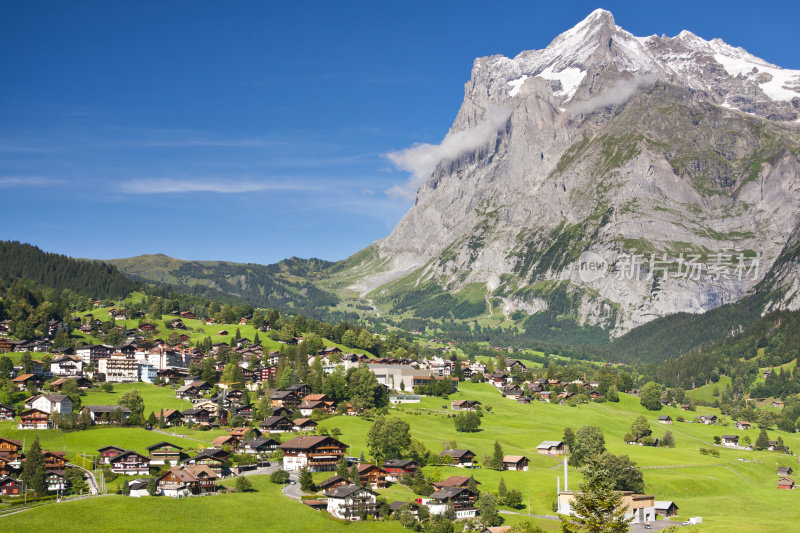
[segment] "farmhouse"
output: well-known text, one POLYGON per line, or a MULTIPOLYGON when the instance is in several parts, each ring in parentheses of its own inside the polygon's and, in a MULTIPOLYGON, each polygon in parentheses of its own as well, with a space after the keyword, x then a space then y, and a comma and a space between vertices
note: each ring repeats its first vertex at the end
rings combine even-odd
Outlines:
POLYGON ((297 436, 277 447, 284 452, 283 464, 284 470, 296 471, 306 467, 313 471, 334 471, 340 458, 345 455, 347 446, 341 442, 329 436, 309 436, 297 436))
POLYGON ((145 475, 149 474, 150 458, 134 451, 128 450, 110 458, 109 463, 112 472, 123 475, 145 475))
MULTIPOLYGON (((656 519, 656 513, 654 496, 648 495, 636 494, 630 491, 621 491, 620 493, 622 500, 620 507, 625 510, 625 518, 629 519, 633 524, 645 523, 656 519)), ((575 496, 576 492, 570 491, 566 491, 558 493, 558 514, 574 515, 574 511, 572 505, 575 500, 575 496)))
POLYGON ((453 462, 453 466, 466 467, 471 467, 475 454, 467 449, 448 449, 441 452, 439 456, 442 457, 448 456, 452 458, 453 462))
POLYGON ((352 483, 347 479, 337 475, 335 475, 317 484, 320 491, 327 491, 339 486, 352 485, 352 483))
POLYGON ((205 465, 218 474, 228 474, 228 469, 223 465, 232 455, 229 451, 218 448, 207 448, 196 455, 186 460, 185 463, 191 465, 205 465))
POLYGON ((100 459, 103 464, 110 464, 110 460, 118 455, 127 451, 126 449, 114 445, 110 445, 97 449, 100 455, 100 459))
POLYGON ((221 435, 212 440, 211 447, 217 448, 221 448, 226 447, 234 449, 237 448, 238 440, 235 436, 231 435, 221 435))
POLYGON ((788 466, 779 466, 777 469, 777 474, 780 476, 787 476, 792 474, 793 472, 792 468, 788 466))
POLYGON ((292 422, 283 416, 271 416, 259 424, 259 428, 261 431, 273 433, 291 432, 293 430, 294 426, 292 422))
POLYGON ((481 403, 479 401, 467 400, 455 400, 451 402, 451 409, 455 411, 475 411, 481 403))
POLYGON ((739 435, 722 435, 721 439, 721 443, 723 446, 734 447, 738 447, 739 435))
POLYGON ((5 421, 14 419, 14 411, 13 407, 5 404, 0 404, 0 421, 5 421))
POLYGON ((256 454, 263 454, 272 452, 276 450, 279 442, 270 438, 259 437, 245 442, 241 447, 243 453, 256 454))
POLYGON ((430 499, 427 503, 431 514, 438 515, 444 515, 450 505, 454 509, 456 519, 469 518, 476 516, 475 502, 476 498, 475 494, 466 487, 449 487, 443 488, 431 494, 430 499))
POLYGON ((52 424, 49 418, 49 414, 38 409, 29 409, 19 414, 18 429, 48 429, 52 428, 52 424))
POLYGON ((0 495, 9 496, 14 496, 22 494, 23 485, 20 481, 10 478, 12 477, 5 476, 0 479, 0 495))
POLYGON ((701 415, 696 418, 698 423, 702 423, 708 425, 716 425, 718 420, 716 415, 701 415))
POLYGON ((374 515, 377 511, 377 494, 371 490, 366 488, 353 485, 342 485, 334 488, 324 493, 327 497, 327 511, 333 516, 340 519, 349 520, 359 520, 365 518, 367 514, 374 515))
POLYGON ((735 424, 735 428, 742 430, 749 430, 751 426, 751 423, 746 421, 736 421, 735 424))
POLYGON ((654 500, 654 507, 657 515, 666 518, 676 516, 678 511, 678 506, 674 502, 670 501, 664 501, 654 500))
POLYGON ((658 417, 658 422, 664 424, 672 424, 673 422, 672 418, 668 415, 662 415, 658 417))
POLYGON ((778 489, 785 490, 789 490, 794 489, 795 483, 793 479, 788 477, 781 477, 777 484, 778 489))
POLYGON ((54 452, 45 450, 42 454, 46 470, 51 471, 61 471, 65 469, 66 465, 65 452, 61 451, 54 452))
POLYGON ((211 419, 211 412, 203 408, 191 408, 182 412, 182 420, 183 424, 187 425, 191 425, 200 423, 205 422, 209 422, 211 419))
POLYGON ((271 404, 274 407, 285 407, 289 409, 293 409, 300 405, 301 401, 299 397, 294 392, 286 390, 277 390, 272 392, 270 396, 271 404))
POLYGON ((481 484, 471 476, 450 476, 444 480, 437 482, 431 484, 437 489, 441 489, 449 487, 459 487, 464 488, 468 487, 470 481, 474 481, 476 485, 481 484))
POLYGON ((387 472, 378 466, 373 464, 358 464, 357 469, 359 476, 360 485, 376 489, 381 489, 387 487, 388 485, 386 477, 387 472))
POLYGON ((561 441, 544 441, 537 446, 537 451, 539 454, 550 455, 560 455, 566 453, 566 445, 561 441))
POLYGON ((183 448, 165 441, 163 441, 156 444, 146 447, 148 451, 151 461, 149 462, 153 465, 164 465, 168 460, 171 465, 176 465, 180 463, 183 448))
POLYGON ((301 431, 312 430, 317 427, 317 422, 309 418, 299 418, 292 421, 293 426, 292 429, 294 431, 301 431))
POLYGON ((109 424, 114 422, 116 417, 119 417, 117 423, 129 419, 131 412, 127 407, 112 405, 87 405, 82 408, 81 412, 88 412, 89 415, 93 424, 109 424))
POLYGON ((175 497, 181 497, 214 493, 217 489, 216 482, 218 477, 216 473, 206 465, 184 465, 174 467, 167 473, 158 479, 158 488, 164 496, 175 497))
POLYGON ((524 471, 528 471, 529 464, 529 460, 526 456, 516 455, 505 455, 503 459, 503 470, 524 471))
POLYGON ((16 385, 19 390, 25 390, 30 383, 34 384, 38 382, 39 380, 35 374, 25 373, 26 374, 21 374, 11 380, 14 385, 16 385))
POLYGON ((382 467, 386 472, 386 478, 388 481, 395 482, 399 481, 402 476, 407 475, 414 476, 419 468, 419 464, 415 461, 402 459, 390 459, 383 462, 382 467))

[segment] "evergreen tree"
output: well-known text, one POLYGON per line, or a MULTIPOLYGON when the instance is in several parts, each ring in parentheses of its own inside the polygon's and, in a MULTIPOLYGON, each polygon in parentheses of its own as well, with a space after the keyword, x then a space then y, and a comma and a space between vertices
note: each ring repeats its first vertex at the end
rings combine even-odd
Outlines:
POLYGON ((579 485, 579 489, 572 504, 574 516, 562 518, 562 533, 575 533, 587 531, 601 533, 619 533, 628 532, 629 522, 625 517, 625 509, 621 506, 622 498, 619 492, 615 491, 609 478, 609 472, 602 467, 594 457, 588 460, 586 466, 582 471, 584 478, 579 485))
POLYGON ((128 480, 126 479, 125 478, 121 487, 121 491, 122 495, 127 496, 131 495, 130 494, 130 488, 128 480))
POLYGON ((490 467, 496 470, 501 470, 503 467, 503 462, 504 454, 501 446, 497 440, 496 440, 494 444, 494 449, 493 454, 491 460, 492 463, 490 467))
POLYGON ((757 439, 756 438, 755 446, 757 450, 761 450, 769 448, 769 438, 767 433, 766 428, 762 428, 757 439))
POLYGON ((34 490, 39 497, 45 496, 47 492, 46 475, 47 473, 38 436, 38 434, 26 455, 26 459, 23 464, 22 472, 20 477, 25 483, 26 487, 34 490))
POLYGON ((315 492, 316 489, 311 471, 307 467, 303 467, 300 472, 299 477, 300 484, 301 488, 304 492, 315 492))
POLYGON ((344 457, 345 456, 341 456, 337 464, 337 468, 336 473, 339 476, 343 478, 348 478, 349 473, 348 472, 347 463, 344 457))
POLYGON ((505 500, 507 492, 507 488, 505 483, 504 478, 501 477, 498 487, 498 491, 497 492, 499 500, 502 504, 505 500))
POLYGON ((158 422, 154 412, 151 411, 151 412, 147 419, 147 423, 148 427, 152 428, 156 426, 158 422))

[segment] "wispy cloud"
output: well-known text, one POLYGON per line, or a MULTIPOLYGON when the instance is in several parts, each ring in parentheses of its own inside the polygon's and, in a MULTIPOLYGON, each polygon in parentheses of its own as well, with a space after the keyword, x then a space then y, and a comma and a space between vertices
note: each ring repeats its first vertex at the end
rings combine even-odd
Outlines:
POLYGON ((638 76, 629 80, 623 79, 618 81, 611 87, 605 91, 585 101, 572 103, 568 109, 570 114, 582 114, 589 113, 599 108, 623 104, 641 87, 653 84, 657 79, 653 76, 638 76))
POLYGON ((146 178, 129 180, 119 185, 119 191, 128 194, 138 194, 143 195, 152 194, 189 193, 208 193, 231 194, 266 191, 276 191, 321 190, 319 186, 297 183, 287 183, 265 182, 250 180, 216 179, 204 179, 200 180, 161 178, 146 178))
POLYGON ((0 189, 37 187, 46 187, 60 184, 64 182, 58 180, 49 178, 25 176, 0 176, 0 189))
POLYGON ((402 151, 392 152, 385 155, 398 169, 411 172, 411 176, 405 184, 395 186, 385 191, 390 197, 408 200, 413 200, 419 187, 431 174, 439 163, 456 159, 461 155, 477 148, 487 142, 507 121, 513 109, 506 106, 497 106, 489 109, 487 120, 468 130, 449 134, 437 145, 424 143, 415 145, 402 151))

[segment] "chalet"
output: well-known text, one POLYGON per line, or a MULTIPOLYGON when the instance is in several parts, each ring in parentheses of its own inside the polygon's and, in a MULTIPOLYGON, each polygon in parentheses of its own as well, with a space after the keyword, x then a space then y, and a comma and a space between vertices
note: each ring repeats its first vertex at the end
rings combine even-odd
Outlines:
POLYGON ((129 420, 128 419, 131 413, 130 409, 122 406, 112 405, 87 405, 82 408, 81 413, 86 412, 88 413, 93 424, 107 424, 114 423, 116 418, 119 421, 129 420))
POLYGON ((57 452, 45 450, 42 454, 46 470, 51 471, 63 471, 66 467, 66 455, 64 451, 57 452))
POLYGON ((194 399, 198 399, 202 397, 204 391, 209 389, 208 383, 204 381, 197 381, 184 385, 176 390, 176 397, 180 399, 186 399, 190 400, 194 399))
POLYGON ((789 466, 779 466, 777 469, 777 474, 780 476, 787 476, 792 474, 793 473, 793 469, 789 466))
POLYGON ((679 408, 683 411, 688 411, 691 409, 690 404, 681 404, 679 408))
POLYGON ((183 448, 165 441, 163 441, 156 444, 146 447, 150 458, 150 465, 164 465, 168 461, 170 465, 178 465, 181 460, 182 452, 183 448))
POLYGON ((481 403, 479 401, 471 400, 455 400, 451 402, 451 409, 455 411, 475 411, 481 403))
POLYGON ((242 406, 234 407, 232 412, 234 416, 239 416, 243 417, 247 421, 252 421, 253 417, 253 405, 248 405, 246 406, 242 406))
POLYGON ((244 437, 248 432, 252 432, 255 438, 261 437, 262 432, 258 428, 242 427, 235 428, 230 428, 229 434, 235 437, 238 441, 242 441, 244 437))
POLYGON ((327 491, 340 486, 352 485, 350 480, 337 475, 335 475, 317 484, 320 491, 327 491))
POLYGON ((149 479, 137 479, 129 482, 129 497, 143 497, 150 496, 149 492, 147 489, 149 479))
POLYGON ((212 440, 210 446, 216 448, 221 448, 225 447, 233 449, 236 449, 238 444, 238 440, 235 436, 231 435, 223 435, 219 436, 212 440))
POLYGON ((529 465, 529 460, 526 456, 520 455, 505 455, 503 458, 503 470, 524 471, 528 471, 529 465))
POLYGON ((259 437, 245 442, 240 446, 243 453, 256 454, 263 454, 270 453, 276 450, 279 442, 270 438, 259 437))
POLYGON ((53 425, 49 418, 49 414, 38 409, 29 409, 19 414, 18 429, 51 429, 53 425))
POLYGON ((206 465, 200 464, 193 465, 184 465, 171 468, 169 472, 158 478, 158 487, 160 492, 165 496, 174 498, 195 495, 210 494, 217 491, 217 483, 218 475, 213 470, 206 465))
POLYGON ((777 485, 778 489, 787 490, 794 489, 795 483, 793 479, 788 477, 781 477, 778 481, 777 485))
POLYGON ((677 516, 678 510, 678 506, 674 502, 670 501, 663 501, 655 500, 654 505, 655 511, 657 515, 663 518, 667 518, 677 516))
POLYGON ((548 402, 548 404, 551 400, 552 393, 549 391, 542 391, 534 395, 537 397, 538 401, 548 402))
POLYGON ((361 485, 365 487, 369 487, 373 489, 379 489, 386 488, 388 485, 386 477, 387 472, 379 466, 373 464, 363 463, 357 465, 357 470, 359 474, 359 480, 361 485))
POLYGON ((25 400, 25 406, 30 409, 37 409, 49 413, 70 414, 72 411, 72 401, 70 397, 62 394, 46 394, 34 396, 25 400))
POLYGON ((550 455, 561 455, 566 453, 566 446, 564 442, 560 441, 544 441, 537 446, 537 451, 539 454, 550 455))
POLYGON ((477 511, 475 506, 476 496, 469 488, 463 487, 447 487, 439 490, 430 495, 430 499, 427 503, 431 514, 438 515, 444 515, 451 506, 455 510, 455 519, 470 518, 476 516, 477 511))
POLYGON ((51 371, 54 376, 79 376, 83 374, 84 364, 83 360, 76 356, 65 355, 61 355, 55 357, 51 362, 51 371))
POLYGON ((314 430, 318 424, 313 420, 309 418, 300 418, 293 420, 293 431, 301 431, 314 430))
POLYGON ((283 416, 279 416, 272 416, 263 421, 259 425, 259 429, 264 432, 276 433, 289 432, 293 430, 294 426, 292 422, 283 416))
POLYGON ((70 382, 74 382, 79 388, 84 389, 88 389, 91 385, 91 381, 83 376, 76 376, 74 377, 64 377, 57 379, 53 381, 49 384, 50 388, 55 391, 60 391, 64 384, 70 382))
POLYGON ((219 336, 225 336, 229 335, 229 332, 226 330, 221 330, 217 332, 218 337, 219 336))
POLYGON ((668 415, 662 415, 658 417, 658 422, 664 424, 672 424, 673 422, 672 418, 668 415))
POLYGON ((28 373, 24 373, 26 374, 21 374, 11 380, 14 385, 20 390, 25 390, 28 386, 30 384, 34 385, 39 383, 39 378, 34 374, 28 373))
POLYGON ((286 390, 276 390, 271 393, 270 397, 271 405, 274 407, 285 407, 288 409, 293 409, 300 405, 301 401, 299 397, 294 392, 286 390))
POLYGON ((282 416, 287 418, 291 416, 292 415, 292 411, 287 408, 283 407, 276 407, 272 409, 272 415, 275 416, 282 416))
MULTIPOLYGON (((620 509, 624 509, 624 517, 633 524, 639 524, 648 522, 654 520, 656 515, 655 502, 654 496, 650 495, 636 494, 630 491, 621 491, 618 493, 621 497, 620 509)), ((565 515, 574 515, 573 503, 575 502, 576 492, 570 491, 564 491, 558 493, 557 505, 558 513, 565 515)))
POLYGON ((110 464, 110 460, 118 455, 127 451, 126 449, 117 446, 109 445, 98 449, 101 464, 110 464))
POLYGON ((11 476, 15 476, 20 473, 21 469, 21 460, 17 460, 13 462, 11 460, 0 457, 0 477, 11 476))
POLYGON ((504 387, 501 392, 503 396, 507 397, 507 398, 516 400, 524 396, 524 391, 520 387, 516 386, 510 387, 504 387))
POLYGON ((127 450, 109 459, 109 463, 112 472, 123 475, 145 475, 149 474, 150 458, 131 450, 127 450))
POLYGON ((721 445, 729 447, 737 447, 739 440, 739 435, 721 435, 721 445))
POLYGON ((209 412, 212 417, 217 415, 218 408, 217 404, 209 399, 210 400, 205 400, 198 402, 194 404, 194 408, 199 409, 204 409, 209 412))
POLYGON ((211 413, 204 408, 192 408, 185 410, 181 413, 182 417, 182 421, 184 425, 192 425, 204 422, 209 422, 211 418, 211 413))
POLYGON ((204 465, 208 467, 218 474, 227 475, 229 471, 227 464, 232 455, 229 451, 219 448, 207 448, 193 457, 185 460, 184 463, 191 465, 204 465))
POLYGON ((163 419, 165 426, 179 425, 182 420, 182 416, 181 412, 175 409, 163 409, 156 413, 155 414, 157 419, 159 420, 163 419))
POLYGON ((59 471, 48 471, 45 476, 45 482, 47 486, 47 490, 51 492, 63 491, 67 489, 68 483, 65 476, 65 472, 63 470, 59 471))
POLYGON ((474 481, 476 485, 481 484, 471 476, 450 476, 444 480, 437 482, 431 484, 438 490, 451 487, 457 487, 464 488, 469 487, 470 481, 474 481))
POLYGON ((2 437, 0 437, 0 458, 13 463, 21 463, 21 459, 23 455, 22 444, 18 441, 2 437))
POLYGON ((464 467, 471 467, 475 454, 467 449, 446 449, 439 454, 440 459, 448 455, 452 460, 453 466, 464 467))
POLYGON ((4 476, 0 481, 0 495, 9 496, 16 496, 22 494, 23 486, 22 482, 12 478, 8 476, 4 476))
POLYGON ((517 371, 525 372, 527 369, 525 365, 521 362, 518 360, 513 360, 508 364, 507 369, 508 372, 517 371))
POLYGON ((397 459, 390 459, 383 462, 381 466, 386 472, 386 481, 397 482, 405 475, 414 476, 421 466, 415 460, 397 459))
POLYGON ((327 502, 327 511, 333 516, 340 519, 349 520, 358 520, 366 518, 366 515, 375 515, 377 512, 377 494, 369 489, 355 485, 345 485, 336 487, 326 492, 327 502))
POLYGON ((751 426, 751 423, 746 421, 736 421, 735 424, 735 428, 742 430, 749 430, 751 426))
POLYGON ((696 420, 698 423, 702 423, 708 425, 716 425, 718 420, 716 415, 699 415, 696 420))
POLYGON ((296 471, 306 467, 313 471, 334 471, 340 458, 344 456, 347 448, 345 444, 329 436, 309 436, 296 437, 278 446, 283 452, 283 466, 285 470, 296 471))
POLYGON ((298 398, 303 399, 310 395, 311 395, 312 391, 310 386, 306 384, 299 384, 292 385, 286 388, 286 390, 294 393, 298 398))

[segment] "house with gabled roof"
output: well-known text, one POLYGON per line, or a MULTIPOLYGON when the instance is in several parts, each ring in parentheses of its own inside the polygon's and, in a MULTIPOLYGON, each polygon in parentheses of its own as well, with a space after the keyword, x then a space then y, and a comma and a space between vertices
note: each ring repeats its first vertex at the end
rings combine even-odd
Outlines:
POLYGON ((291 432, 294 427, 293 423, 284 416, 272 416, 259 423, 259 429, 264 432, 276 433, 291 432))
POLYGON ((472 518, 476 516, 477 510, 475 506, 477 495, 468 488, 452 486, 443 488, 430 495, 430 500, 426 503, 432 515, 444 515, 450 507, 454 510, 456 519, 472 518))
POLYGON ((25 400, 26 407, 30 409, 37 409, 48 413, 70 414, 72 411, 72 401, 70 397, 62 394, 44 394, 31 397, 25 400))
POLYGON ((193 457, 188 458, 184 462, 190 465, 196 464, 199 465, 206 465, 218 474, 227 475, 230 470, 224 465, 230 458, 232 454, 228 451, 221 448, 207 448, 201 451, 193 457))
POLYGON ((169 472, 158 478, 158 487, 161 493, 165 496, 174 498, 195 495, 211 494, 217 491, 217 484, 218 474, 206 465, 200 464, 194 465, 184 465, 171 468, 169 472))
POLYGON ((522 455, 505 455, 503 458, 503 470, 522 471, 528 471, 529 467, 529 460, 526 456, 522 455))
POLYGON ((475 400, 453 400, 451 403, 451 409, 455 411, 476 411, 481 402, 475 400))
POLYGON ((359 520, 369 515, 375 515, 377 511, 377 494, 370 489, 355 485, 342 485, 329 490, 324 494, 327 498, 327 511, 334 517, 345 520, 359 520))
POLYGON ((110 424, 114 422, 114 418, 118 416, 124 421, 129 419, 131 412, 127 407, 115 405, 86 405, 81 410, 81 412, 88 412, 89 415, 93 424, 110 424))
POLYGON ((340 458, 344 456, 347 449, 347 445, 330 436, 322 436, 304 435, 293 438, 277 447, 284 452, 283 464, 284 470, 296 471, 306 467, 313 471, 335 471, 340 458))
POLYGON ((474 453, 467 449, 445 449, 439 455, 440 459, 448 455, 453 461, 453 466, 466 467, 470 467, 475 456, 474 453))
POLYGON ((381 466, 386 472, 386 478, 388 481, 395 482, 399 481, 401 477, 407 475, 414 476, 420 467, 419 463, 413 460, 405 459, 388 459, 383 462, 381 466))
POLYGON ((238 440, 235 436, 231 435, 221 435, 212 440, 211 447, 217 448, 221 448, 228 447, 226 448, 236 449, 238 444, 238 440))
POLYGON ((182 455, 183 448, 166 441, 161 441, 146 448, 150 457, 150 464, 155 465, 164 465, 168 460, 171 465, 176 465, 180 463, 182 455))
POLYGON ((127 451, 126 449, 118 446, 113 445, 109 445, 101 448, 96 451, 98 451, 101 463, 106 464, 110 464, 110 460, 120 454, 127 451))
POLYGON ((387 472, 377 465, 366 463, 357 464, 357 469, 359 476, 360 485, 374 489, 379 489, 386 488, 388 484, 386 476, 387 472))
POLYGON ((537 446, 537 451, 539 454, 550 455, 561 455, 566 453, 566 446, 564 442, 560 441, 544 441, 537 446))
POLYGON ((49 418, 49 414, 39 409, 29 409, 22 412, 19 415, 18 429, 51 429, 53 425, 49 418))
POLYGON ((137 452, 131 450, 127 450, 109 459, 109 464, 112 472, 122 475, 149 475, 150 458, 137 452))
POLYGON ((336 475, 328 478, 317 484, 320 491, 327 491, 339 486, 352 485, 352 483, 349 479, 336 475))
POLYGON ((293 431, 304 431, 313 430, 317 427, 318 423, 310 418, 299 418, 292 421, 293 427, 293 431))
POLYGON ((240 445, 240 447, 243 453, 256 454, 264 454, 274 452, 280 443, 274 439, 263 437, 259 437, 254 439, 247 441, 240 445))
POLYGON ((441 489, 449 487, 459 487, 466 488, 470 483, 470 481, 474 481, 477 486, 481 483, 476 480, 474 480, 473 476, 450 476, 445 479, 438 482, 433 482, 432 485, 437 489, 441 489))
POLYGON ((736 421, 735 424, 735 428, 742 430, 749 430, 751 426, 751 423, 747 421, 736 421))

